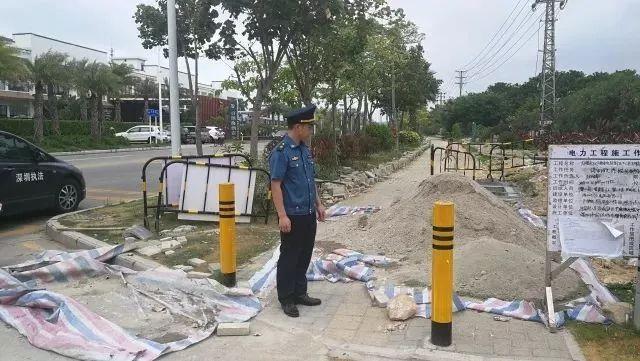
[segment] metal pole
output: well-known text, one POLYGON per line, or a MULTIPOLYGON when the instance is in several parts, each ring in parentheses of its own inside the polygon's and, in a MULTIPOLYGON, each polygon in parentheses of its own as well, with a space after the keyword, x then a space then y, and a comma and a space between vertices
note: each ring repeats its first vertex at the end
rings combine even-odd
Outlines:
POLYGON ((170 91, 170 110, 171 132, 171 152, 172 156, 181 156, 180 123, 179 100, 178 68, 177 59, 177 38, 176 17, 175 0, 167 0, 168 27, 169 53, 169 69, 170 91))
POLYGON ((432 292, 431 343, 437 346, 449 346, 452 342, 452 313, 453 281, 453 251, 454 229, 454 204, 450 202, 445 202, 438 201, 433 205, 432 260, 432 292))
POLYGON ((161 135, 164 133, 163 123, 162 104, 162 87, 161 66, 160 67, 161 59, 161 49, 162 48, 158 47, 158 58, 157 65, 158 63, 157 72, 158 94, 158 102, 159 120, 161 135))
POLYGON ((236 241, 235 208, 235 195, 233 183, 220 183, 219 187, 219 230, 220 228, 219 241, 220 267, 222 278, 222 284, 228 287, 234 287, 236 284, 236 241))
POLYGON ((639 257, 638 262, 636 280, 635 294, 634 311, 634 318, 633 322, 636 330, 640 331, 640 259, 639 257))

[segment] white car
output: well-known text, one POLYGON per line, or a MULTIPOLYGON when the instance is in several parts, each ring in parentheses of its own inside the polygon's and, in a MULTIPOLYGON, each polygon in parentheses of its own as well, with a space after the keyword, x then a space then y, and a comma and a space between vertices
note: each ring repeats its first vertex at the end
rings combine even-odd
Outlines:
POLYGON ((214 142, 217 141, 224 140, 225 136, 225 132, 220 128, 215 126, 206 126, 209 132, 209 134, 211 138, 214 142))
POLYGON ((167 141, 169 138, 168 134, 164 131, 160 132, 160 127, 156 126, 150 126, 142 125, 140 126, 135 126, 124 132, 116 133, 115 136, 123 137, 127 139, 131 142, 154 142, 157 140, 161 142, 167 141))

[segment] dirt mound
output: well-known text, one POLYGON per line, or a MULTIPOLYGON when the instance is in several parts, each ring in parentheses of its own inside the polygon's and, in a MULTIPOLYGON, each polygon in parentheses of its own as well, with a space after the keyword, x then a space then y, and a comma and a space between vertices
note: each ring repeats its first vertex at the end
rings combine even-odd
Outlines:
MULTIPOLYGON (((430 285, 432 208, 435 201, 453 201, 456 208, 455 241, 455 268, 458 290, 465 294, 480 297, 495 297, 507 299, 519 298, 538 299, 543 296, 544 260, 546 236, 544 231, 531 226, 519 216, 515 210, 471 179, 460 175, 448 173, 429 177, 417 186, 407 185, 401 198, 376 214, 371 215, 364 230, 359 226, 356 217, 338 222, 327 229, 323 238, 337 241, 344 239, 347 246, 367 252, 380 253, 402 260, 397 271, 390 271, 389 277, 396 282, 404 282, 411 274, 413 279, 430 285)), ((577 277, 567 271, 556 289, 562 289, 562 295, 572 295, 580 289, 580 283, 577 277)))

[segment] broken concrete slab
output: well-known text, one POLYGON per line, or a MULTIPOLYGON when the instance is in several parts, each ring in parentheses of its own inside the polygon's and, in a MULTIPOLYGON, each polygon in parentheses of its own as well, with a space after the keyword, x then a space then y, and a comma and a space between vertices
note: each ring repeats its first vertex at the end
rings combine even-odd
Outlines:
POLYGON ((138 253, 144 256, 149 257, 153 256, 163 251, 162 247, 158 245, 153 245, 151 246, 147 246, 136 250, 138 253))
POLYGON ((246 336, 250 335, 250 322, 244 322, 240 323, 220 323, 217 328, 217 336, 246 336))
POLYGON ((193 270, 193 268, 192 266, 184 265, 177 265, 173 266, 173 269, 180 270, 181 270, 185 272, 189 272, 193 270))
POLYGON ((140 240, 146 240, 152 237, 153 233, 144 227, 142 226, 137 225, 127 228, 123 233, 123 238, 132 237, 136 238, 140 240))
POLYGON ((203 260, 198 258, 191 258, 193 259, 189 259, 188 262, 189 264, 195 267, 198 267, 203 265, 206 264, 206 261, 203 260))
POLYGON ((215 273, 220 271, 220 263, 209 263, 208 265, 208 269, 211 273, 215 273))
POLYGON ((191 271, 187 273, 187 277, 193 279, 203 279, 211 277, 211 274, 209 273, 193 271, 191 271))
POLYGON ((180 244, 184 244, 188 242, 187 238, 184 236, 178 236, 176 239, 176 241, 180 243, 180 244))
POLYGON ((175 248, 181 245, 181 243, 176 240, 170 240, 166 241, 162 241, 161 246, 162 249, 165 250, 170 250, 175 248))
POLYGON ((170 250, 166 251, 163 253, 167 256, 170 256, 176 253, 174 252, 176 251, 170 250))

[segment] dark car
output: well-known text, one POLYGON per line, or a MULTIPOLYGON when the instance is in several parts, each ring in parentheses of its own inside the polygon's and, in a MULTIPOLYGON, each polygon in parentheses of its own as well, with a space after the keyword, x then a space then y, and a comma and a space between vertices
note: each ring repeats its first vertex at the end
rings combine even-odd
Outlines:
POLYGON ((59 212, 68 212, 76 210, 79 204, 85 197, 86 192, 84 179, 80 170, 72 165, 55 158, 36 146, 17 136, 0 130, 0 216, 16 214, 35 210, 54 209, 59 212))
MULTIPOLYGON (((181 129, 181 139, 182 143, 195 143, 196 139, 196 126, 183 126, 181 129)), ((200 130, 200 138, 203 143, 208 143, 211 139, 208 129, 203 126, 200 130)))

